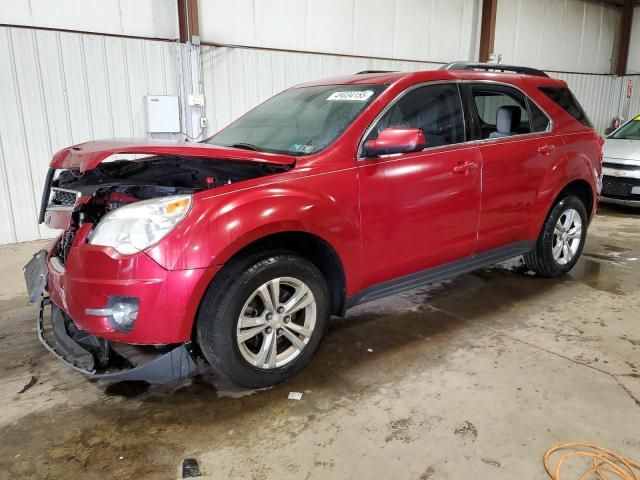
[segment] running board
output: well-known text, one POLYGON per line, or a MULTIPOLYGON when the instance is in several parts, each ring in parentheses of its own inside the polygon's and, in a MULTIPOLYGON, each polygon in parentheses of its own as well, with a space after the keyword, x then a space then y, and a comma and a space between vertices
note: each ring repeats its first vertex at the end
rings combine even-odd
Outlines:
POLYGON ((445 280, 507 260, 529 252, 535 247, 536 240, 519 242, 468 257, 391 280, 368 287, 352 296, 346 299, 346 308, 348 309, 361 304, 429 284, 445 280))

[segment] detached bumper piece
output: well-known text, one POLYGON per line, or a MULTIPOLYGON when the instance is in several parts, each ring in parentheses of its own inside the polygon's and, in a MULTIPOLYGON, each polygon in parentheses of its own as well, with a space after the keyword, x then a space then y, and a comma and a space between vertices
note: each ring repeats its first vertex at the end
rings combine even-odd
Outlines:
POLYGON ((47 284, 48 275, 48 271, 46 263, 47 252, 44 250, 39 250, 25 266, 23 270, 30 303, 35 303, 42 295, 47 284))
POLYGON ((117 381, 143 381, 160 384, 185 379, 197 374, 199 370, 185 344, 160 348, 152 346, 134 346, 115 343, 80 331, 66 314, 48 299, 44 298, 40 305, 37 328, 40 341, 52 354, 69 367, 95 379, 117 381))

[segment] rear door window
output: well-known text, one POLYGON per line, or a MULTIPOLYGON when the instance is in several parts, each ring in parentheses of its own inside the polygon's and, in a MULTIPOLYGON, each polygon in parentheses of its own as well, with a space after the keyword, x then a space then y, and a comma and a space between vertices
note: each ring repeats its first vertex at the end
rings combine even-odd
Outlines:
POLYGON ((481 139, 499 138, 528 133, 532 131, 527 101, 524 95, 516 89, 500 85, 471 85, 471 93, 476 110, 481 139))

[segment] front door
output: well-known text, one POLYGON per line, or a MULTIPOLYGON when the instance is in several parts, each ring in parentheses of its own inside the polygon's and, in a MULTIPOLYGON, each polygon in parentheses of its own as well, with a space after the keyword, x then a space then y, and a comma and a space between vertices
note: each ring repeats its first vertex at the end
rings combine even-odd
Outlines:
POLYGON ((377 122, 368 134, 366 140, 374 139, 385 128, 400 126, 422 129, 426 139, 426 147, 423 151, 370 158, 360 158, 358 162, 361 208, 364 287, 423 270, 471 255, 476 245, 480 200, 481 157, 475 144, 467 143, 462 103, 458 83, 450 82, 414 87, 400 96, 377 122))

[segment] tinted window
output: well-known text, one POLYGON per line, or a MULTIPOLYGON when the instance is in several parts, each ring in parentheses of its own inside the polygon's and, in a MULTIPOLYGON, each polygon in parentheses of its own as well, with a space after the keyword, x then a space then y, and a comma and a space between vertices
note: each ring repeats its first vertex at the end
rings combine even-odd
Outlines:
POLYGON ((452 83, 432 85, 417 88, 408 92, 392 105, 367 136, 367 140, 375 139, 381 131, 387 128, 401 126, 421 129, 425 136, 427 148, 464 142, 465 138, 464 122, 461 99, 457 85, 452 83))
POLYGON ((581 123, 586 126, 592 127, 593 126, 591 122, 577 100, 568 88, 560 87, 539 87, 539 90, 561 107, 564 110, 581 123))
POLYGON ((483 85, 481 86, 472 86, 471 90, 478 116, 480 131, 480 138, 499 138, 519 134, 530 133, 531 129, 526 99, 518 90, 507 87, 495 85, 483 85))
POLYGON ((529 101, 529 107, 531 122, 531 127, 533 132, 543 132, 547 130, 550 122, 547 116, 533 102, 529 101))
POLYGON ((636 140, 640 140, 640 115, 639 115, 624 125, 620 128, 612 135, 607 138, 617 139, 636 140))
POLYGON ((381 85, 333 85, 296 88, 288 90, 266 101, 206 141, 207 143, 268 151, 269 152, 303 155, 315 153, 325 148, 336 140, 365 108, 374 100, 385 87, 381 85))

